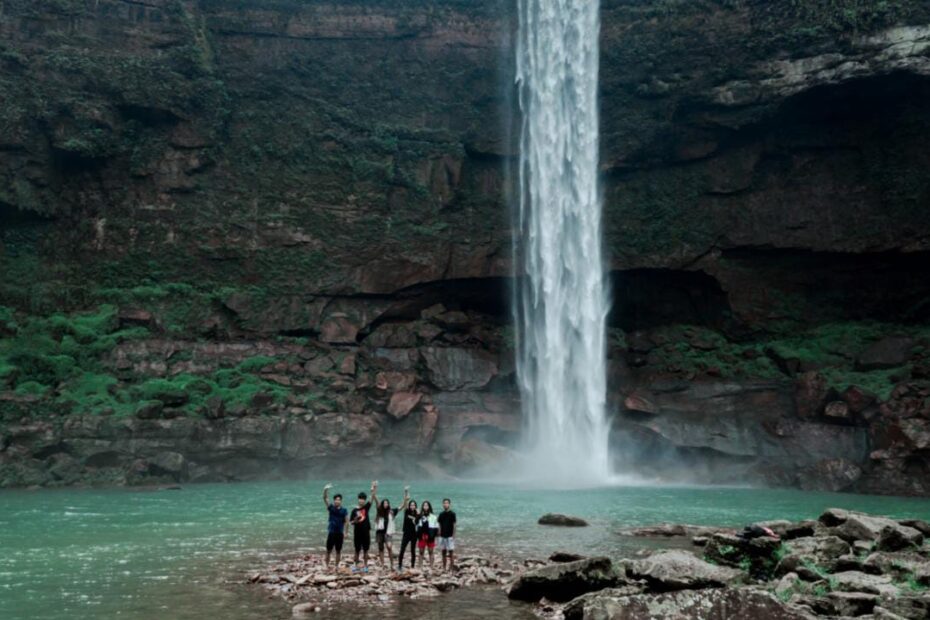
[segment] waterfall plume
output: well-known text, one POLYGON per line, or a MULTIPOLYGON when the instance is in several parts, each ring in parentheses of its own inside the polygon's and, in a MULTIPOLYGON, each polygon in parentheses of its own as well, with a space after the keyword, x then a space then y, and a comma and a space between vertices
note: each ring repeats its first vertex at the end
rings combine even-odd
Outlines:
POLYGON ((599 8, 598 0, 518 0, 519 20, 516 75, 522 123, 520 135, 519 198, 515 252, 518 283, 515 298, 517 345, 517 369, 525 427, 524 440, 529 472, 539 480, 593 483, 606 481, 609 473, 606 414, 606 364, 605 333, 608 302, 601 246, 601 204, 598 177, 599 120, 598 116, 599 8))

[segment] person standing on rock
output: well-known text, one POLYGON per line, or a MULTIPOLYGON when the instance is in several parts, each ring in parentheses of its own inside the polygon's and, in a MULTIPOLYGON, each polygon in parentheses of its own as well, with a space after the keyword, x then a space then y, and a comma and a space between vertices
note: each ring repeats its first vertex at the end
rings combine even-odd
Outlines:
MULTIPOLYGON (((350 521, 354 527, 353 536, 355 553, 354 558, 354 563, 357 570, 359 568, 360 554, 364 554, 364 563, 363 570, 367 571, 369 558, 371 523, 370 516, 371 503, 365 492, 358 493, 358 506, 354 508, 350 516, 350 521)), ((377 481, 373 481, 371 488, 372 497, 376 498, 377 481)))
MULTIPOLYGON (((416 556, 417 526, 420 514, 417 509, 417 502, 407 499, 403 516, 402 539, 399 554, 399 571, 403 571, 403 562, 405 551, 408 545, 410 546, 410 564, 411 568, 415 568, 416 556)), ((405 496, 409 497, 409 491, 405 489, 405 496)))
MULTIPOLYGON (((395 519, 400 509, 391 507, 389 500, 383 499, 379 502, 374 494, 372 497, 378 507, 376 514, 376 541, 378 546, 379 560, 379 567, 384 567, 384 553, 386 547, 389 561, 388 567, 394 567, 392 540, 395 532, 395 519)), ((405 505, 409 499, 409 486, 404 487, 404 497, 400 505, 405 505)))
POLYGON ((432 567, 434 562, 434 550, 439 527, 437 517, 433 512, 430 501, 424 500, 421 505, 421 511, 417 529, 418 540, 417 544, 420 554, 421 567, 423 565, 425 552, 428 550, 430 567, 432 567))
POLYGON ((443 510, 438 516, 439 530, 439 546, 442 557, 442 568, 446 571, 448 555, 448 571, 454 571, 454 533, 456 521, 456 516, 455 512, 451 510, 451 501, 448 497, 442 500, 443 510))
POLYGON ((349 522, 347 509, 342 506, 342 494, 336 494, 333 499, 333 504, 329 502, 328 494, 333 484, 326 484, 323 490, 323 500, 328 512, 328 532, 326 544, 326 568, 330 567, 331 554, 335 549, 335 561, 337 569, 341 559, 341 553, 345 536, 348 531, 349 522))

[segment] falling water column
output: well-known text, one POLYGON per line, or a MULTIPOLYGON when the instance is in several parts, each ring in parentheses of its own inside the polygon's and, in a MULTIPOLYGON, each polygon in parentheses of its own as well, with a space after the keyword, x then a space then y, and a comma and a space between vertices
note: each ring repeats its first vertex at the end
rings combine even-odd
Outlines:
POLYGON ((541 480, 591 484, 604 481, 608 475, 606 404, 605 320, 608 303, 601 252, 601 205, 597 178, 599 131, 597 100, 599 59, 599 0, 518 0, 520 23, 516 71, 522 120, 517 248, 519 286, 515 306, 518 345, 517 362, 524 418, 526 449, 530 456, 530 471, 541 480))

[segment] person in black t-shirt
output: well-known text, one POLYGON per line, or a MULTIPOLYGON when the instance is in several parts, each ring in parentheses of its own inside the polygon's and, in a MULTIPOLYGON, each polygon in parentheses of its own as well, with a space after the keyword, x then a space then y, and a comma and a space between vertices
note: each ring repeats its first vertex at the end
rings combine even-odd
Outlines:
POLYGON ((454 538, 456 519, 456 514, 451 509, 451 500, 447 498, 442 500, 443 510, 438 516, 439 528, 439 546, 442 556, 442 566, 444 571, 446 568, 448 555, 448 571, 454 571, 454 548, 455 550, 454 538))
MULTIPOLYGON (((360 558, 360 553, 364 553, 364 563, 363 570, 367 571, 371 538, 371 523, 369 514, 372 504, 368 499, 366 493, 362 492, 358 494, 358 506, 352 510, 350 517, 350 522, 354 527, 353 534, 355 555, 354 556, 354 563, 358 569, 360 558)), ((376 497, 377 481, 373 481, 371 488, 372 498, 376 501, 376 497)))
MULTIPOLYGON (((411 569, 415 567, 416 557, 417 526, 420 516, 417 507, 416 501, 411 500, 407 502, 403 515, 402 539, 399 554, 399 561, 398 570, 403 571, 403 562, 405 551, 408 545, 410 546, 411 569)), ((404 493, 407 494, 406 488, 404 493)))

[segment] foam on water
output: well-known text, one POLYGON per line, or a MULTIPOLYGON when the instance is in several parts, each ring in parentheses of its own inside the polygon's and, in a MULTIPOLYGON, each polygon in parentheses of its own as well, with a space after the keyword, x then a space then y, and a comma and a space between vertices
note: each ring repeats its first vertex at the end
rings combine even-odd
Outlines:
POLYGON ((515 299, 518 348, 517 367, 525 424, 525 452, 529 458, 526 470, 530 477, 551 484, 570 483, 599 484, 609 482, 606 407, 605 323, 608 305, 601 249, 601 205, 598 179, 599 124, 597 98, 599 58, 599 2, 595 0, 518 0, 520 22, 516 74, 522 118, 520 164, 519 232, 515 246, 520 284, 515 299))

